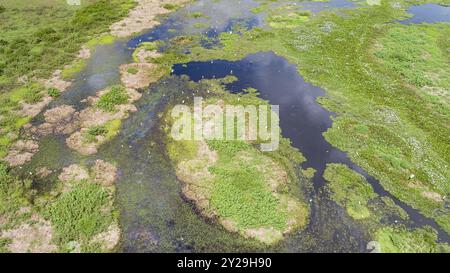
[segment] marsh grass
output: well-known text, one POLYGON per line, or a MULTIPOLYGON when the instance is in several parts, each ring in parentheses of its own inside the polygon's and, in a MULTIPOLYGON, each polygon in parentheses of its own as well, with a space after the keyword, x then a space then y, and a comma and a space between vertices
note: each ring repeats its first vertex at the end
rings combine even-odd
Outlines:
POLYGON ((0 223, 0 230, 6 230, 13 227, 16 223, 20 222, 25 215, 21 216, 17 214, 19 210, 23 207, 29 206, 31 199, 34 194, 31 190, 32 182, 29 180, 22 180, 10 174, 8 168, 2 163, 0 163, 0 215, 2 215, 3 219, 7 220, 0 223))
POLYGON ((47 90, 47 94, 53 98, 58 98, 61 94, 61 93, 58 89, 54 88, 50 88, 48 89, 47 90))
POLYGON ((448 38, 449 24, 400 25, 396 21, 407 17, 406 8, 412 4, 423 4, 431 1, 419 1, 401 1, 399 8, 383 1, 380 6, 365 7, 344 11, 340 15, 330 12, 319 13, 298 24, 289 24, 289 13, 281 14, 272 13, 277 19, 285 22, 272 29, 255 28, 238 33, 220 33, 218 45, 206 48, 196 45, 200 39, 191 38, 189 43, 172 43, 167 50, 168 55, 161 59, 161 63, 170 63, 221 59, 233 61, 241 59, 249 54, 264 51, 272 51, 298 65, 299 73, 308 81, 325 89, 328 96, 317 99, 323 106, 337 114, 332 127, 324 134, 327 140, 336 147, 347 152, 352 160, 381 182, 384 188, 402 201, 417 209, 426 216, 435 219, 443 229, 450 233, 450 217, 444 203, 426 197, 427 193, 448 196, 450 174, 446 168, 449 164, 448 123, 450 113, 445 92, 448 88, 448 61, 448 38), (181 52, 186 49, 191 52, 188 56, 181 52))
MULTIPOLYGON (((424 93, 422 84, 427 84, 427 88, 442 89, 447 84, 446 77, 448 53, 446 49, 448 41, 443 39, 450 29, 448 24, 401 26, 395 21, 406 16, 404 9, 394 8, 388 3, 382 1, 382 5, 343 11, 344 17, 330 12, 322 12, 299 24, 281 24, 277 28, 269 30, 255 28, 240 34, 221 33, 220 45, 213 48, 190 47, 191 57, 197 60, 219 59, 238 60, 251 53, 262 51, 273 51, 297 65, 301 74, 306 80, 327 90, 327 96, 318 100, 323 106, 337 114, 332 127, 324 135, 329 142, 338 148, 349 153, 351 159, 380 181, 383 186, 396 197, 437 221, 446 231, 450 232, 450 214, 446 213, 443 203, 425 197, 426 192, 436 193, 442 196, 448 195, 450 174, 445 167, 449 165, 448 124, 449 110, 441 100, 432 99, 424 93), (414 79, 422 77, 427 80, 414 83, 414 79), (419 37, 423 40, 414 44, 414 37, 419 37), (419 184, 422 188, 415 188, 410 185, 419 184)), ((281 18, 289 20, 289 16, 280 14, 281 18)), ((421 4, 425 1, 414 1, 421 4)))
POLYGON ((105 136, 108 132, 107 128, 104 126, 94 126, 92 127, 91 127, 86 131, 84 135, 85 139, 89 142, 97 142, 97 137, 100 136, 105 136))
POLYGON ((116 111, 116 107, 117 105, 126 104, 128 101, 129 97, 124 87, 122 86, 113 86, 110 90, 101 96, 96 104, 96 107, 108 112, 112 112, 116 111))

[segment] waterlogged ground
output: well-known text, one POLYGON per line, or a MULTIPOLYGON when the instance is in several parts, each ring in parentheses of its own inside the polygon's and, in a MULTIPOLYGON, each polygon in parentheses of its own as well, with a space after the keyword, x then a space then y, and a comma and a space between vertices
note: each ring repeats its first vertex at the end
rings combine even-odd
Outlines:
MULTIPOLYGON (((120 211, 120 224, 122 228, 121 250, 128 252, 200 252, 247 251, 314 252, 368 252, 367 244, 376 236, 380 240, 394 240, 392 226, 401 225, 397 241, 409 237, 408 228, 426 244, 435 244, 433 235, 421 235, 426 225, 436 230, 440 242, 450 242, 449 234, 432 219, 388 192, 378 181, 349 159, 346 153, 332 146, 323 135, 332 125, 336 114, 327 110, 316 100, 328 94, 320 87, 305 81, 295 65, 273 52, 266 51, 250 55, 237 61, 217 60, 197 61, 195 56, 168 61, 174 65, 171 73, 142 91, 143 97, 136 103, 137 111, 124 120, 117 136, 100 147, 97 155, 83 156, 67 147, 64 136, 48 136, 40 139, 40 150, 31 161, 13 172, 26 176, 43 166, 56 170, 72 164, 90 165, 98 159, 115 163, 119 172, 116 203, 120 211), (227 231, 220 225, 201 216, 196 207, 181 196, 181 188, 172 163, 167 155, 161 124, 161 115, 172 100, 186 96, 186 101, 193 96, 193 83, 180 75, 188 75, 193 82, 233 75, 238 80, 224 86, 232 93, 237 94, 250 87, 260 91, 259 98, 280 105, 280 124, 283 136, 290 139, 293 147, 298 148, 306 159, 299 170, 298 185, 310 206, 310 219, 306 228, 292 233, 277 245, 269 246, 227 231), (362 189, 356 185, 349 185, 348 192, 362 191, 357 206, 340 194, 341 185, 333 188, 340 175, 348 171, 341 166, 349 166, 349 177, 371 187, 362 189), (330 162, 342 164, 328 168, 330 162)), ((272 9, 294 6, 302 11, 311 11, 310 17, 325 11, 339 13, 365 5, 357 1, 333 0, 326 2, 265 2, 248 0, 234 1, 198 0, 161 19, 162 24, 130 39, 122 39, 110 44, 96 46, 85 68, 75 76, 74 84, 48 107, 68 104, 80 111, 88 106, 82 101, 105 87, 120 83, 119 66, 133 61, 132 52, 143 42, 161 41, 161 52, 170 46, 163 42, 198 34, 198 43, 204 48, 215 48, 220 44, 221 33, 233 34, 259 27, 266 28, 269 23, 267 4, 272 9)), ((408 8, 413 17, 402 20, 402 24, 449 22, 448 7, 429 4, 408 8)), ((58 174, 34 182, 36 188, 43 193, 50 190, 58 174)), ((41 114, 33 122, 34 126, 41 124, 44 118, 41 114)), ((187 47, 184 53, 190 53, 187 47)))

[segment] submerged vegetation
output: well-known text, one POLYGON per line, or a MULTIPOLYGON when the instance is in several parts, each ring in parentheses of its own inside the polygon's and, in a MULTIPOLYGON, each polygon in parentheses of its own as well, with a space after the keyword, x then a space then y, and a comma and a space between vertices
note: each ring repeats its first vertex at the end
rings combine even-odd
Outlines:
POLYGON ((436 111, 440 112, 444 115, 448 115, 450 82, 450 76, 448 72, 450 69, 450 65, 448 61, 448 48, 450 44, 447 38, 450 34, 450 30, 448 24, 440 23, 435 24, 403 25, 398 25, 390 29, 379 41, 379 49, 375 51, 375 56, 381 59, 383 63, 393 71, 397 72, 410 84, 420 89, 422 98, 437 106, 436 111))
MULTIPOLYGON (((10 145, 18 139, 20 129, 37 113, 33 105, 40 108, 48 103, 48 97, 57 98, 68 85, 54 76, 54 71, 61 69, 60 78, 70 78, 84 67, 84 59, 78 55, 83 44, 91 49, 96 45, 112 42, 113 36, 101 35, 108 31, 110 25, 126 15, 135 4, 133 0, 115 0, 111 1, 97 0, 82 1, 82 6, 71 6, 62 1, 32 0, 24 4, 9 0, 2 2, 0 17, 1 34, 0 43, 0 157, 4 158, 10 145), (23 110, 24 105, 29 105, 29 110, 23 110)), ((87 178, 83 181, 61 180, 52 175, 53 171, 47 168, 36 169, 24 178, 13 175, 3 162, 0 166, 0 252, 95 252, 112 251, 116 246, 120 236, 114 204, 111 185, 100 185, 106 180, 98 171, 109 165, 100 163, 93 166, 90 177, 82 168, 77 169, 80 173, 73 176, 87 178), (48 176, 53 181, 51 190, 45 193, 36 185, 36 180, 47 181, 48 176)), ((124 99, 119 91, 103 98, 101 106, 109 109, 114 104, 121 103, 124 99)), ((110 122, 105 128, 107 138, 111 131, 118 131, 117 122, 110 122)), ((100 130, 90 130, 90 134, 100 134, 100 130)), ((115 175, 109 168, 109 176, 115 175)))
POLYGON ((435 231, 428 229, 417 229, 413 231, 408 231, 404 229, 386 227, 377 231, 375 238, 379 244, 380 248, 379 250, 384 253, 440 253, 444 252, 446 253, 450 252, 450 248, 449 245, 441 244, 436 243, 437 237, 435 231))

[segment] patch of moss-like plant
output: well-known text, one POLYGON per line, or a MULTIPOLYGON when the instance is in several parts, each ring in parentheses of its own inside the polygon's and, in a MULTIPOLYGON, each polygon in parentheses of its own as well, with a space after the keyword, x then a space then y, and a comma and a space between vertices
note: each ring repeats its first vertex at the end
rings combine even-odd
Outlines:
POLYGON ((332 198, 340 205, 344 207, 349 215, 355 219, 362 219, 370 217, 370 211, 368 207, 368 202, 377 195, 373 190, 371 186, 362 175, 355 172, 344 165, 338 164, 328 164, 323 177, 329 182, 327 186, 331 193, 332 198))
POLYGON ((442 243, 437 243, 437 233, 429 228, 417 229, 413 231, 409 231, 403 228, 384 227, 377 231, 375 239, 379 244, 381 252, 386 253, 439 253, 443 252, 448 253, 450 252, 450 246, 442 243))
MULTIPOLYGON (((252 152, 247 156, 254 158, 248 162, 236 156, 236 152, 233 157, 228 157, 233 149, 226 149, 226 157, 219 151, 220 162, 213 167, 210 168, 210 172, 216 176, 212 193, 211 200, 212 205, 220 216, 226 218, 230 218, 235 221, 239 228, 245 229, 250 228, 272 227, 281 230, 285 229, 286 225, 287 213, 279 209, 280 201, 268 188, 266 178, 257 168, 258 160, 261 160, 256 153, 252 152)), ((227 145, 232 145, 229 141, 227 145)))
POLYGON ((390 29, 380 41, 381 49, 374 54, 378 57, 388 66, 393 70, 402 75, 411 84, 421 87, 428 85, 440 86, 448 90, 450 87, 450 76, 443 72, 449 70, 450 66, 442 57, 442 49, 448 41, 440 40, 444 35, 448 36, 450 32, 440 27, 441 24, 433 25, 419 25, 414 24, 410 25, 399 25, 390 29))
POLYGON ((290 13, 287 15, 275 15, 269 18, 269 25, 274 28, 294 28, 303 23, 309 20, 310 14, 311 16, 310 12, 305 11, 307 12, 296 12, 290 13))
MULTIPOLYGON (((324 135, 331 144, 348 153, 351 160, 363 168, 372 176, 379 180, 384 188, 402 201, 417 209, 426 216, 434 219, 445 231, 450 232, 450 217, 441 198, 429 198, 430 194, 443 197, 450 191, 448 167, 450 159, 448 140, 448 121, 450 114, 445 98, 446 73, 449 65, 445 62, 449 46, 447 37, 450 30, 449 24, 422 24, 418 26, 400 26, 392 22, 405 18, 408 3, 400 0, 401 8, 395 8, 385 1, 379 5, 341 11, 346 16, 338 16, 333 13, 320 13, 299 24, 277 24, 277 28, 267 29, 254 28, 241 34, 229 33, 220 33, 220 47, 213 48, 191 47, 190 51, 197 61, 215 59, 238 60, 251 53, 262 51, 273 51, 298 65, 299 72, 305 79, 325 89, 328 95, 318 101, 329 110, 337 114, 332 127, 324 135), (433 83, 424 85, 414 83, 414 74, 421 74, 433 83), (423 37, 428 44, 414 45, 413 39, 408 38, 410 32, 412 37, 423 37), (411 56, 404 55, 411 49, 411 56), (394 69, 399 65, 401 70, 394 69)), ((278 14, 275 20, 289 22, 291 16, 287 14, 278 14)))
POLYGON ((107 92, 100 97, 98 102, 96 104, 97 107, 105 111, 109 112, 113 112, 116 110, 116 106, 118 105, 125 104, 128 102, 129 97, 124 87, 120 86, 114 86, 107 92))
POLYGON ((55 230, 57 242, 62 245, 72 241, 77 241, 81 243, 88 240, 97 234, 103 231, 109 226, 113 219, 111 212, 111 201, 108 192, 99 185, 87 181, 83 181, 76 184, 70 192, 65 193, 60 197, 44 211, 44 216, 50 220, 55 230))

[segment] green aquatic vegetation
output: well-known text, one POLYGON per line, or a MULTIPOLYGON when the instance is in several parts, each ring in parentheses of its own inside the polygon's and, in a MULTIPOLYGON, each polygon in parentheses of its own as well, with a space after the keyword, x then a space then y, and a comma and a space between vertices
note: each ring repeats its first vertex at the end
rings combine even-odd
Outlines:
MULTIPOLYGON (((80 72, 86 67, 87 61, 84 59, 75 59, 71 64, 67 66, 62 69, 61 75, 63 79, 69 79, 74 78, 76 74, 80 72)), ((96 46, 109 44, 113 43, 116 39, 114 36, 110 35, 101 35, 103 36, 96 37, 88 41, 86 44, 89 48, 92 51, 90 52, 94 51, 96 46)))
MULTIPOLYGON (((177 169, 177 175, 185 186, 183 191, 187 197, 195 202, 204 215, 212 214, 219 216, 219 221, 227 230, 237 232, 246 237, 254 238, 261 242, 272 245, 282 239, 283 231, 302 228, 306 225, 308 217, 308 207, 295 182, 299 180, 296 166, 305 159, 299 152, 291 147, 289 141, 282 139, 278 150, 264 153, 260 151, 256 141, 251 142, 245 141, 208 140, 203 144, 197 141, 175 141, 169 135, 165 139, 168 154, 177 169), (203 200, 208 200, 205 207, 203 200)), ((268 103, 256 97, 254 92, 240 95, 228 93, 222 85, 221 80, 205 80, 198 83, 192 83, 192 89, 201 89, 200 93, 210 90, 204 101, 205 105, 219 103, 219 100, 229 105, 259 105, 268 103)), ((165 122, 166 133, 170 131, 171 122, 166 113, 162 118, 165 122)))
POLYGON ((63 246, 72 241, 77 241, 81 243, 87 241, 97 234, 105 230, 111 223, 113 219, 111 208, 111 200, 108 192, 99 185, 86 181, 81 181, 75 185, 71 191, 65 193, 45 209, 43 216, 50 220, 55 230, 54 238, 58 244, 63 246))
POLYGON ((164 4, 163 3, 162 7, 168 10, 175 10, 179 8, 179 5, 168 3, 164 4))
POLYGON ((127 103, 129 98, 124 87, 122 86, 113 86, 110 90, 101 96, 96 104, 97 107, 103 110, 108 112, 112 112, 116 111, 116 106, 118 105, 125 104, 127 103))
POLYGON ((113 120, 109 121, 104 125, 105 130, 106 128, 105 141, 111 140, 113 137, 117 135, 120 129, 122 124, 122 120, 118 119, 113 120))
POLYGON ((84 69, 86 65, 86 61, 82 59, 80 59, 73 62, 68 66, 63 69, 61 73, 61 77, 64 79, 69 79, 75 77, 76 74, 80 72, 84 69))
POLYGON ((257 89, 253 88, 250 87, 250 88, 243 89, 242 91, 245 93, 254 95, 258 95, 259 93, 259 91, 257 89))
POLYGON ((138 69, 134 67, 131 67, 127 69, 127 73, 134 74, 136 74, 140 71, 138 69))
MULTIPOLYGON (((1 14, 0 26, 1 30, 0 47, 0 105, 1 118, 0 122, 2 129, 0 137, 3 141, 0 144, 0 157, 4 157, 13 138, 9 136, 18 135, 21 127, 30 121, 30 117, 22 117, 15 111, 20 109, 20 101, 31 103, 39 102, 47 90, 40 85, 33 82, 29 79, 50 77, 54 71, 72 63, 76 58, 82 44, 87 42, 108 30, 109 25, 127 15, 129 10, 136 4, 131 0, 95 0, 83 3, 80 7, 74 8, 63 1, 49 1, 33 0, 25 2, 7 0, 1 3, 6 8, 1 14)), ((80 71, 84 66, 84 61, 77 61, 69 68, 63 70, 62 76, 66 78, 71 77, 80 71)))
POLYGON ((58 89, 54 88, 49 88, 48 90, 47 88, 47 93, 50 97, 55 98, 59 97, 61 94, 61 93, 58 89))
POLYGON ((106 142, 110 140, 115 136, 116 136, 120 129, 121 125, 121 121, 120 119, 117 119, 109 121, 103 125, 90 127, 87 131, 85 131, 83 136, 84 136, 85 141, 92 143, 94 142, 98 142, 100 140, 96 137, 102 136, 101 141, 102 143, 106 142))
POLYGON ((198 29, 203 28, 207 28, 209 25, 206 23, 198 22, 193 24, 194 28, 200 28, 198 29))
POLYGON ((98 45, 103 45, 112 44, 116 39, 117 38, 109 34, 105 34, 107 35, 101 35, 100 37, 96 37, 88 41, 87 44, 89 47, 93 48, 98 45))
POLYGON ((316 172, 316 170, 312 168, 308 168, 303 170, 302 169, 302 173, 306 178, 311 179, 313 178, 316 172))
POLYGON ((144 42, 140 44, 139 45, 133 53, 133 59, 135 63, 139 63, 140 61, 138 57, 138 54, 141 50, 150 51, 158 50, 160 43, 156 41, 154 42, 144 42))
POLYGON ((141 48, 149 51, 156 50, 157 50, 160 45, 160 43, 156 41, 154 42, 144 42, 140 44, 138 48, 141 48))
POLYGON ((328 164, 323 177, 328 181, 327 187, 331 193, 332 199, 345 208, 348 214, 355 219, 364 219, 370 217, 370 211, 368 207, 368 204, 371 199, 377 196, 370 185, 363 176, 355 172, 344 165, 338 164, 328 164))
POLYGON ((408 213, 394 203, 394 202, 391 198, 384 196, 385 197, 381 197, 381 199, 383 202, 384 203, 383 212, 388 212, 392 214, 393 215, 398 215, 401 219, 406 220, 410 219, 408 213))
POLYGON ((264 3, 260 4, 260 5, 256 7, 251 9, 251 12, 257 14, 265 12, 268 9, 269 5, 268 3, 264 3))
POLYGON ((375 239, 379 244, 381 253, 443 253, 441 252, 450 253, 450 247, 445 244, 440 244, 436 242, 437 238, 437 233, 428 228, 420 229, 409 231, 403 228, 385 227, 377 230, 375 239))
POLYGON ((426 86, 430 88, 424 89, 427 95, 436 96, 448 107, 448 99, 450 87, 450 76, 448 72, 450 69, 450 65, 448 61, 448 50, 450 43, 447 38, 450 34, 450 29, 445 23, 440 24, 414 24, 406 26, 400 24, 390 29, 379 41, 379 50, 375 52, 375 56, 381 59, 384 64, 401 75, 411 84, 420 88, 426 86))
POLYGON ((12 227, 21 220, 24 215, 20 216, 16 213, 22 208, 30 205, 31 197, 35 194, 31 191, 32 181, 28 180, 21 180, 14 176, 10 174, 8 169, 4 163, 0 163, 0 213, 4 220, 0 224, 0 230, 6 230, 12 227))

